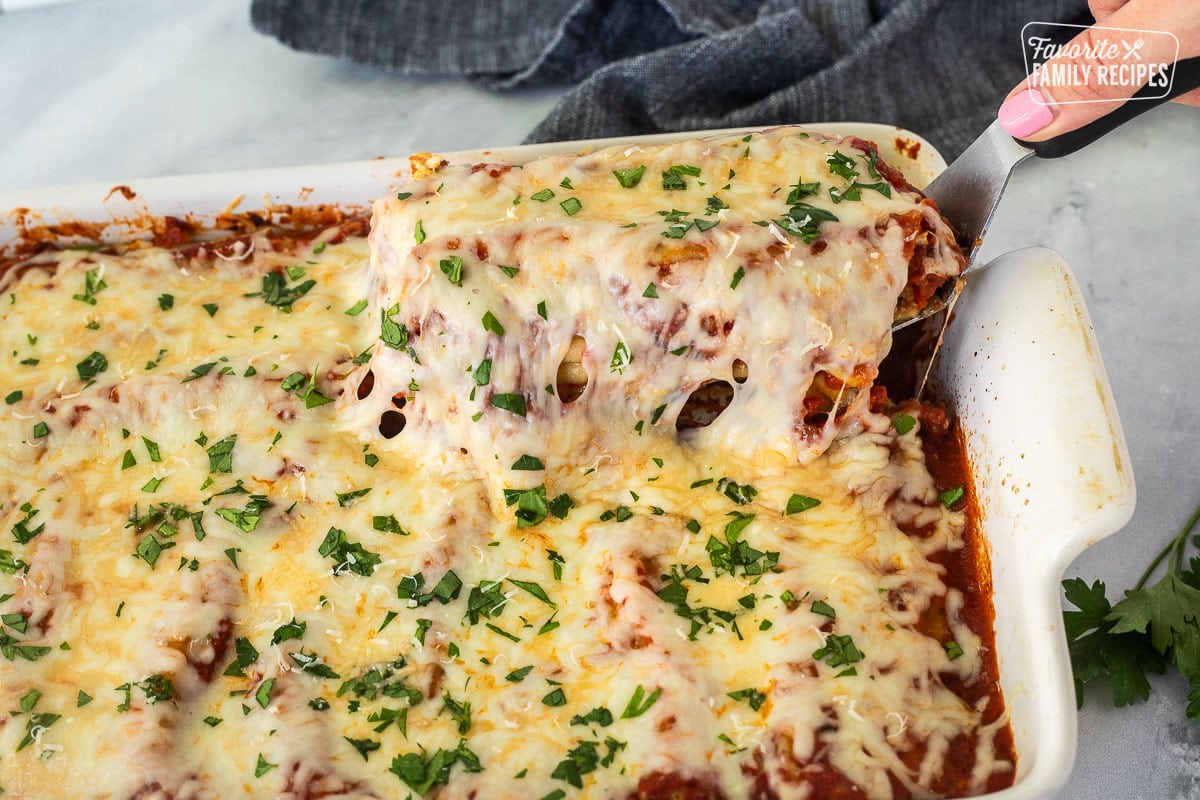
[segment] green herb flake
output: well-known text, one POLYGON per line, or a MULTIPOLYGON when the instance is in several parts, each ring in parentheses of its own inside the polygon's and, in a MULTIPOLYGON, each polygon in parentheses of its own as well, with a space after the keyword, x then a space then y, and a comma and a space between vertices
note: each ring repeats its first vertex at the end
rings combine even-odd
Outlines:
POLYGON ((651 694, 646 694, 644 687, 639 683, 619 719, 629 719, 641 716, 654 705, 661 695, 662 689, 657 687, 651 694))
POLYGON ((96 305, 95 294, 107 287, 107 284, 100 278, 98 269, 91 269, 86 272, 85 277, 85 285, 83 293, 72 295, 73 299, 81 301, 93 306, 96 305))
POLYGON ((209 473, 232 473, 232 453, 237 441, 237 434, 232 434, 205 449, 209 459, 209 473))
POLYGON ((446 258, 439 261, 439 267, 441 271, 447 278, 451 284, 458 287, 462 287, 463 275, 463 262, 462 258, 456 255, 451 255, 446 258))
POLYGON ((525 395, 516 393, 500 393, 492 395, 489 402, 491 406, 505 410, 522 417, 525 417, 527 412, 525 395))
POLYGON ((108 362, 106 356, 98 351, 94 351, 76 365, 77 372, 81 381, 90 381, 96 376, 104 372, 108 369, 108 362))
POLYGON ((642 165, 635 168, 621 169, 613 171, 613 174, 622 188, 630 189, 636 187, 641 181, 646 171, 646 166, 642 165))
POLYGON ((279 765, 268 762, 260 752, 258 756, 254 774, 256 778, 261 777, 277 767, 279 765))
POLYGON ((743 267, 739 266, 735 272, 730 285, 730 288, 736 290, 746 273, 743 267))
POLYGON ((818 599, 811 604, 811 611, 816 614, 824 616, 832 619, 836 619, 836 612, 834 608, 822 600, 818 599))
POLYGON ((368 301, 365 299, 361 299, 353 305, 345 310, 343 314, 350 316, 357 316, 368 307, 368 301))
POLYGON ((610 360, 610 371, 620 374, 631 364, 634 358, 627 345, 623 341, 619 341, 615 347, 613 354, 610 360))
POLYGON ((963 498, 965 492, 963 486, 959 486, 943 492, 939 494, 939 500, 948 510, 956 503, 963 498))
POLYGON ((903 436, 912 431, 916 423, 914 417, 908 414, 900 414, 895 417, 892 422, 894 428, 899 435, 903 436))
POLYGON ((503 326, 491 311, 487 309, 481 319, 482 325, 484 330, 494 333, 499 336, 503 336, 505 332, 505 328, 503 326))
POLYGON ((523 455, 514 462, 511 469, 515 470, 532 471, 538 471, 545 470, 544 464, 539 458, 526 454, 523 455))
POLYGON ((801 494, 792 494, 789 498, 787 504, 783 513, 785 516, 800 513, 816 507, 822 504, 820 500, 801 494))
POLYGON ((851 636, 845 635, 828 634, 824 645, 813 652, 812 656, 815 660, 822 661, 831 667, 837 667, 852 664, 862 660, 865 656, 855 645, 851 636))
POLYGON ((568 216, 575 216, 582 208, 582 203, 574 196, 560 202, 560 205, 568 216))

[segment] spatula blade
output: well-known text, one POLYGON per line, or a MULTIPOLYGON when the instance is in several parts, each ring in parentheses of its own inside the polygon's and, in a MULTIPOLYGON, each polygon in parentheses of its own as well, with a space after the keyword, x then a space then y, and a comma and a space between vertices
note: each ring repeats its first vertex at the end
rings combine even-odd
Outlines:
POLYGON ((936 202, 943 216, 947 218, 966 243, 972 262, 1015 165, 1034 152, 1018 143, 996 123, 991 124, 955 161, 923 191, 936 202))

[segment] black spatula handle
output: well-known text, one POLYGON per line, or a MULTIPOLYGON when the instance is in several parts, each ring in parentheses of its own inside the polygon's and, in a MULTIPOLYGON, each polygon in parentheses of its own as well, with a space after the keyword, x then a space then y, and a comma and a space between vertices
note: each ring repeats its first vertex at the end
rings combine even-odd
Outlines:
POLYGON ((1037 142, 1017 140, 1020 144, 1033 150, 1037 156, 1044 158, 1056 158, 1074 153, 1141 114, 1174 98, 1200 87, 1200 56, 1178 61, 1175 66, 1171 89, 1166 95, 1145 100, 1162 89, 1158 87, 1145 86, 1133 95, 1132 99, 1106 115, 1076 130, 1061 134, 1049 140, 1037 142))

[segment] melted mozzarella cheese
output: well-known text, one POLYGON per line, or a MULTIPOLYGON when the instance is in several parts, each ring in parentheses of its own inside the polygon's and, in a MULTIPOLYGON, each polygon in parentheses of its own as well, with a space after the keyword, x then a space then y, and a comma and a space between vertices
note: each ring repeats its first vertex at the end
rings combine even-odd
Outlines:
POLYGON ((973 791, 1012 766, 992 746, 1003 724, 950 690, 979 676, 987 632, 971 630, 934 556, 965 545, 965 518, 940 504, 917 437, 861 404, 817 440, 798 438, 796 405, 817 366, 843 376, 882 357, 903 273, 892 228, 861 241, 850 231, 913 203, 897 196, 839 203, 826 258, 752 218, 781 214, 771 189, 799 180, 833 180, 824 162, 834 142, 759 138, 541 162, 519 170, 442 170, 377 208, 374 239, 286 246, 261 235, 245 260, 180 259, 153 247, 116 255, 76 252, 40 256, 2 279, 11 302, 0 309, 4 390, 22 393, 0 409, 0 633, 0 738, 0 784, 11 797, 400 797, 430 790, 446 797, 628 797, 654 774, 700 780, 724 797, 746 796, 755 780, 779 797, 811 797, 817 773, 844 775, 870 797, 891 797, 894 783, 921 797, 936 784, 952 742, 974 742, 973 791), (689 391, 742 358, 751 377, 710 428, 678 436, 673 422, 689 391), (572 405, 545 392, 574 334, 588 339, 589 389, 572 405), (667 240, 657 211, 687 205, 695 215, 713 193, 729 204, 716 228, 667 240), (651 269, 645 260, 660 244, 702 247, 706 257, 651 269), (952 659, 921 615, 943 604, 962 656, 952 659), (672 164, 700 166, 683 191, 657 188, 672 164), (387 408, 406 416, 403 431, 384 439, 377 420, 387 408), (648 165, 639 188, 621 189, 611 171, 648 165), (490 403, 500 393, 526 397, 525 417, 490 403), (460 253, 463 285, 453 285, 438 263, 460 253), (708 315, 734 321, 733 335, 708 334, 708 315), (483 329, 483 311, 491 311, 505 334, 483 329), (633 360, 610 371, 618 342, 633 360), (729 288, 733 265, 747 265, 739 287, 729 288), (574 216, 557 204, 572 196, 583 204, 574 216), (798 495, 820 504, 789 514, 798 495))

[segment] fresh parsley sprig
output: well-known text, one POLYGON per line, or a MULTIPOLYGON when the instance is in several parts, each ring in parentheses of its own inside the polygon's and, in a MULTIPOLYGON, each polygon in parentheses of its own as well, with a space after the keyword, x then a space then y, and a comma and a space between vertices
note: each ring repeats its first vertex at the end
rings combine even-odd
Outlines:
POLYGON ((1148 699, 1151 688, 1147 673, 1162 674, 1170 664, 1189 682, 1190 690, 1185 714, 1191 719, 1200 719, 1200 556, 1184 562, 1189 539, 1194 547, 1200 548, 1200 536, 1191 536, 1200 519, 1199 507, 1178 534, 1156 555, 1133 589, 1125 592, 1124 598, 1110 606, 1103 581, 1094 581, 1091 586, 1078 577, 1063 581, 1066 598, 1077 610, 1066 610, 1063 615, 1075 681, 1077 701, 1081 703, 1086 685, 1107 678, 1112 688, 1114 706, 1120 707, 1148 699), (1151 586, 1145 585, 1165 561, 1166 574, 1151 586))

